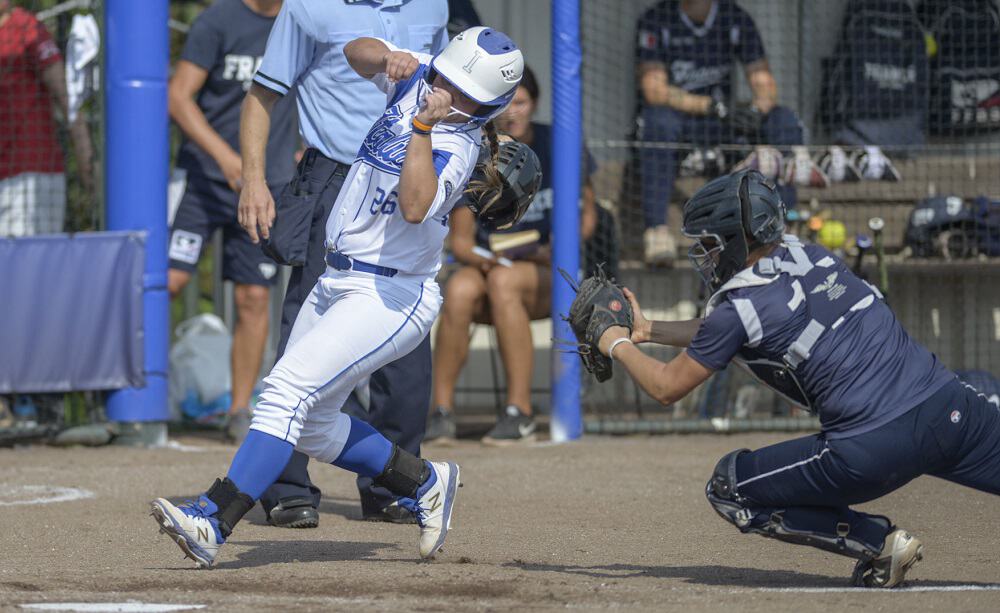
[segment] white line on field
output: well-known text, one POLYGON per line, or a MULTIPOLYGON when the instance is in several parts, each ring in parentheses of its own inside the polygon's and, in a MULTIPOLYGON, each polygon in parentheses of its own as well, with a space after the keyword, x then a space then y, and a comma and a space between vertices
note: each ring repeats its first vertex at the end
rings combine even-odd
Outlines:
POLYGON ((140 612, 169 612, 204 608, 206 605, 188 604, 158 604, 130 601, 122 603, 45 603, 22 604, 20 608, 36 610, 58 611, 107 612, 121 612, 125 613, 140 612))
POLYGON ((901 587, 889 590, 874 588, 836 587, 798 587, 776 588, 758 588, 751 590, 757 592, 782 593, 848 593, 867 592, 888 593, 911 592, 958 592, 981 591, 1000 591, 1000 584, 986 584, 982 585, 972 584, 962 585, 920 586, 901 587))
POLYGON ((95 496, 93 492, 79 488, 38 485, 28 485, 16 486, 0 484, 0 506, 8 506, 57 503, 91 498, 95 496))

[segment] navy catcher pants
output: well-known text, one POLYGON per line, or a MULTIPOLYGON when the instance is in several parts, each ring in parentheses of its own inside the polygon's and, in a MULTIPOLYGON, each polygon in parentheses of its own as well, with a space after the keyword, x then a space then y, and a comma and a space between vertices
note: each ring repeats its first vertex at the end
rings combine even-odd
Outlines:
POLYGON ((986 397, 956 379, 944 386, 927 400, 898 418, 874 430, 848 438, 828 439, 822 433, 777 444, 738 456, 736 464, 737 490, 752 508, 791 509, 798 507, 828 508, 851 524, 852 533, 867 535, 881 543, 886 535, 884 524, 872 520, 872 516, 848 509, 849 505, 865 502, 883 496, 925 473, 993 494, 1000 494, 1000 407, 988 401, 986 397))
MULTIPOLYGON (((689 143, 699 147, 726 144, 770 144, 779 147, 804 143, 804 136, 802 126, 794 112, 787 108, 779 106, 772 109, 764 118, 760 134, 755 138, 748 139, 734 134, 730 128, 717 118, 688 115, 663 106, 645 106, 641 112, 642 126, 639 137, 643 143, 689 143)), ((644 148, 640 149, 642 204, 646 229, 667 223, 667 207, 672 195, 678 164, 678 155, 685 152, 677 149, 644 148)), ((793 186, 779 186, 780 193, 789 210, 795 207, 795 191, 793 186)))
MULTIPOLYGON (((431 350, 429 336, 410 354, 382 368, 371 376, 370 405, 366 413, 352 397, 345 410, 369 423, 391 441, 418 456, 425 429, 431 391, 431 350)), ((305 266, 293 268, 283 304, 281 331, 277 357, 282 355, 292 326, 304 301, 326 268, 325 255, 326 221, 342 187, 347 168, 310 150, 303 159, 298 170, 298 191, 309 194, 307 201, 313 208, 305 266)), ((278 480, 263 493, 260 502, 268 514, 281 500, 294 497, 307 497, 313 499, 313 506, 319 506, 321 492, 311 481, 307 472, 308 457, 296 451, 278 480)), ((358 483, 362 504, 367 509, 380 509, 396 499, 387 490, 371 487, 371 480, 359 477, 358 483)), ((288 185, 281 197, 292 191, 288 185)))

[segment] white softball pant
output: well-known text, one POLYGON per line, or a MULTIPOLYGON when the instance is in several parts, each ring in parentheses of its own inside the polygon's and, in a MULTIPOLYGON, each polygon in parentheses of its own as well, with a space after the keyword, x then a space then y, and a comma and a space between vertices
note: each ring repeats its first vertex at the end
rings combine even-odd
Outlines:
POLYGON ((263 390, 254 411, 251 428, 290 442, 302 453, 328 464, 340 455, 350 430, 350 419, 340 411, 344 402, 358 383, 379 368, 411 352, 429 332, 442 302, 439 289, 432 278, 401 275, 392 278, 351 271, 328 270, 320 278, 300 310, 290 334, 286 351, 263 382, 263 390))

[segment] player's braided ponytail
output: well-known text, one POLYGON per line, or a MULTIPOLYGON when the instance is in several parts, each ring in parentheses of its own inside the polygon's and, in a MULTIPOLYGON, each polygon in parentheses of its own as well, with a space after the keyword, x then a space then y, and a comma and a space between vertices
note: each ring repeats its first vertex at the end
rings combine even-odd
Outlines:
POLYGON ((488 163, 480 164, 474 179, 469 182, 466 192, 472 197, 480 200, 479 210, 481 215, 499 200, 503 189, 504 181, 498 168, 498 158, 500 149, 497 131, 492 120, 483 126, 483 146, 488 146, 490 151, 490 159, 488 163))

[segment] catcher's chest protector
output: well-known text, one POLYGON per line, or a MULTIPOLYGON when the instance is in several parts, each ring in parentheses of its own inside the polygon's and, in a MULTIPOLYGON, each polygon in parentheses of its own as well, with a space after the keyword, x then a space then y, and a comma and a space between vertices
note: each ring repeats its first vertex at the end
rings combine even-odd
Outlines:
POLYGON ((753 347, 745 345, 734 360, 757 379, 792 403, 815 413, 816 408, 803 380, 800 367, 812 356, 815 345, 824 335, 834 334, 850 312, 864 310, 882 296, 873 286, 855 276, 842 261, 817 248, 813 252, 818 256, 814 262, 805 248, 795 236, 785 235, 782 244, 789 251, 783 258, 763 258, 751 269, 739 274, 728 282, 710 298, 706 307, 706 317, 723 299, 726 293, 739 288, 767 285, 785 275, 791 277, 792 297, 787 303, 789 316, 801 309, 805 309, 807 323, 792 343, 778 355, 753 347))

